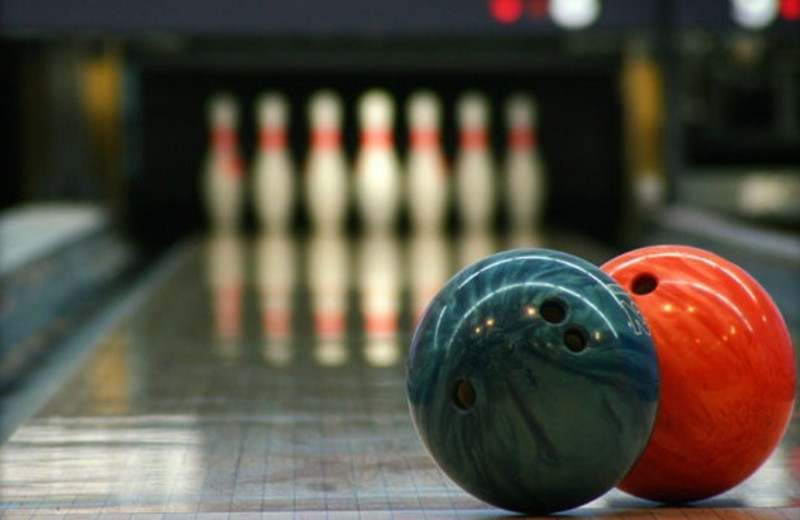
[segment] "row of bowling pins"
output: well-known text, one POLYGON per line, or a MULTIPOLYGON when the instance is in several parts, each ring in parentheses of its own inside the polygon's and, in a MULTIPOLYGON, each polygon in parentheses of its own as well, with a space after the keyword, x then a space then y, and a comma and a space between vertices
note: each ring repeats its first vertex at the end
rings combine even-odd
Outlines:
MULTIPOLYGON (((406 107, 410 144, 404 172, 394 144, 394 101, 388 92, 374 88, 363 93, 358 102, 361 138, 353 169, 352 187, 341 135, 343 112, 341 99, 334 91, 322 90, 312 96, 308 104, 310 144, 304 166, 303 193, 299 193, 295 166, 287 144, 288 104, 284 96, 276 92, 263 93, 256 105, 259 141, 250 176, 253 203, 263 231, 286 231, 290 226, 298 198, 304 197, 310 222, 316 232, 342 232, 352 194, 362 224, 368 232, 385 233, 393 230, 401 205, 406 201, 411 224, 417 232, 438 232, 444 227, 452 190, 460 223, 469 233, 490 229, 498 197, 502 198, 512 232, 538 227, 542 216, 546 187, 543 163, 536 144, 537 110, 534 98, 522 93, 513 94, 505 101, 508 144, 501 178, 497 174, 489 139, 490 105, 484 94, 468 90, 457 100, 456 111, 459 142, 451 174, 440 140, 442 106, 436 94, 424 89, 411 94, 406 107)), ((213 230, 234 230, 239 227, 245 201, 245 175, 237 141, 238 105, 233 97, 222 94, 211 98, 209 106, 211 141, 203 178, 204 200, 213 230)))
POLYGON ((403 294, 408 290, 411 320, 416 321, 430 300, 456 271, 509 245, 531 247, 539 245, 537 237, 528 236, 527 241, 510 244, 501 243, 491 234, 475 234, 452 241, 441 235, 415 234, 406 242, 384 235, 368 235, 354 242, 337 235, 316 234, 304 244, 286 234, 262 233, 252 243, 235 234, 224 233, 211 236, 207 242, 206 257, 207 278, 213 301, 214 322, 220 350, 233 355, 241 346, 246 285, 252 282, 258 296, 263 356, 271 364, 286 365, 293 356, 292 328, 294 320, 294 296, 298 286, 308 291, 314 337, 313 356, 320 364, 332 366, 343 364, 349 357, 347 331, 350 290, 355 289, 358 295, 364 330, 364 358, 370 365, 385 366, 398 362, 402 351, 398 342, 403 294), (246 265, 252 260, 252 271, 246 265))

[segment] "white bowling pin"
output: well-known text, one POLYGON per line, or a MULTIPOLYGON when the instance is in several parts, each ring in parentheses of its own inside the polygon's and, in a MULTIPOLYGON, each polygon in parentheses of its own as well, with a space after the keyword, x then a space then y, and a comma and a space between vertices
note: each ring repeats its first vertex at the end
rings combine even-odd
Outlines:
POLYGON ((345 363, 349 356, 346 343, 348 298, 350 283, 349 274, 350 264, 349 245, 342 236, 321 233, 313 235, 308 244, 307 255, 307 276, 311 310, 313 318, 315 337, 314 357, 322 366, 336 366, 345 363))
POLYGON ((504 167, 505 197, 509 228, 513 234, 540 229, 544 209, 546 184, 543 163, 537 145, 537 108, 535 102, 530 96, 520 93, 510 96, 506 105, 506 116, 508 144, 504 167))
POLYGON ((382 367, 391 366, 400 360, 400 348, 397 341, 400 307, 402 269, 400 252, 397 240, 389 235, 368 235, 360 241, 358 253, 358 287, 365 333, 364 356, 369 365, 382 367))
POLYGON ((400 174, 400 165, 395 151, 393 135, 394 113, 393 101, 389 94, 381 90, 370 90, 361 97, 358 108, 361 131, 361 143, 354 170, 355 193, 362 225, 367 233, 390 233, 393 229, 399 208, 401 183, 400 174))
POLYGON ((407 117, 409 128, 410 145, 407 161, 407 191, 409 214, 412 229, 419 233, 438 233, 443 229, 446 217, 449 189, 449 173, 441 146, 440 137, 441 105, 435 94, 429 91, 418 91, 410 97, 407 106, 407 117))
POLYGON ((239 114, 237 101, 232 96, 225 94, 218 94, 211 99, 208 106, 208 115, 211 137, 210 147, 205 160, 201 189, 206 210, 213 231, 228 232, 237 230, 240 224, 243 201, 243 165, 240 154, 237 132, 239 114))
POLYGON ((330 91, 320 91, 311 98, 308 107, 310 134, 310 148, 305 167, 305 195, 306 207, 312 228, 317 232, 329 234, 343 232, 349 200, 349 167, 341 144, 342 102, 338 95, 330 91))
POLYGON ((460 135, 460 145, 455 159, 454 172, 458 213, 465 232, 470 233, 488 231, 491 227, 495 209, 495 166, 488 140, 488 130, 490 111, 488 102, 482 94, 473 91, 465 93, 457 102, 457 119, 460 135))
POLYGON ((276 365, 285 365, 291 361, 293 354, 290 343, 293 312, 293 296, 297 274, 297 261, 293 238, 287 234, 269 233, 260 236, 256 242, 255 259, 255 280, 259 295, 262 334, 264 341, 262 354, 265 360, 276 365))
POLYGON ((286 232, 291 227, 295 201, 295 168, 287 144, 287 127, 289 112, 288 102, 283 95, 273 92, 263 93, 256 104, 256 115, 258 126, 258 149, 254 159, 252 176, 254 184, 253 200, 262 230, 269 232, 286 232))

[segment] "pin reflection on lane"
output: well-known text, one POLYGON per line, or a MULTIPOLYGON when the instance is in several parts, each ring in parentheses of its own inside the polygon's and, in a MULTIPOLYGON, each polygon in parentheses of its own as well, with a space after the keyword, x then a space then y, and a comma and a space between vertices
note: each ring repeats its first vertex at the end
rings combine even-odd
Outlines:
POLYGON ((255 242, 255 281, 259 299, 262 340, 262 357, 267 363, 277 366, 285 366, 292 362, 294 355, 292 348, 292 327, 294 311, 293 297, 297 278, 297 258, 295 241, 291 236, 280 233, 261 234, 255 242))
POLYGON ((208 238, 206 253, 207 280, 212 297, 212 305, 216 340, 215 345, 216 353, 225 359, 234 359, 239 357, 241 350, 244 286, 244 240, 236 233, 218 233, 208 238))
POLYGON ((458 269, 463 269, 473 263, 501 250, 501 245, 491 233, 480 231, 466 232, 456 238, 457 263, 458 269))
POLYGON ((534 228, 530 229, 524 229, 511 233, 507 238, 506 247, 511 249, 518 248, 539 248, 544 247, 545 240, 543 234, 538 230, 534 228))
POLYGON ((406 279, 410 289, 413 322, 411 327, 415 327, 422 313, 430 301, 454 273, 453 260, 450 255, 451 249, 445 235, 432 234, 432 235, 412 235, 408 242, 408 255, 406 279))
POLYGON ((317 234, 310 239, 307 245, 307 276, 311 310, 313 317, 315 343, 313 356, 318 363, 325 366, 340 366, 347 362, 349 355, 346 342, 347 322, 347 308, 348 292, 350 287, 349 268, 350 261, 349 244, 342 236, 333 234, 317 234))
POLYGON ((399 242, 393 237, 382 235, 365 237, 360 241, 358 249, 358 278, 357 283, 364 326, 364 338, 363 353, 365 361, 371 366, 384 367, 396 364, 400 358, 400 347, 398 343, 398 336, 402 283, 402 272, 399 242))

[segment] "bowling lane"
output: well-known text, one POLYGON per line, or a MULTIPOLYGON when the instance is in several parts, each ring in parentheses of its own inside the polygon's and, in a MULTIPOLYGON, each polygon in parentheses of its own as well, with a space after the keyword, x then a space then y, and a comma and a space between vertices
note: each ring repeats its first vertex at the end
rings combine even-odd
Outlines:
MULTIPOLYGON (((600 263, 618 252, 562 233, 541 237, 518 237, 502 243, 480 234, 449 241, 441 238, 361 239, 220 236, 189 239, 173 255, 170 271, 137 308, 110 327, 89 358, 47 403, 16 430, 0 451, 0 516, 11 519, 106 518, 344 518, 489 518, 506 515, 461 491, 437 469, 416 437, 405 400, 405 359, 414 319, 429 298, 457 268, 507 246, 535 245, 561 249, 600 263)), ((770 460, 749 480, 723 496, 683 509, 659 508, 616 491, 568 514, 581 517, 800 519, 800 417, 795 413, 789 432, 770 460)))

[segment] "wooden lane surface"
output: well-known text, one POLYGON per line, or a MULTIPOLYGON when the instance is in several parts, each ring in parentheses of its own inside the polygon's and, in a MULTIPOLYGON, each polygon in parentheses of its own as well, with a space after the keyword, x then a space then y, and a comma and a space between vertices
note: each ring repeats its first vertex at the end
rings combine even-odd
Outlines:
MULTIPOLYGON (((332 306, 342 294, 317 298, 313 291, 336 292, 337 288, 310 286, 308 249, 299 243, 291 262, 275 260, 279 246, 265 259, 255 241, 240 242, 227 251, 204 242, 189 242, 186 258, 140 307, 111 329, 88 360, 47 404, 19 428, 0 451, 0 516, 11 520, 104 519, 148 520, 318 518, 501 518, 508 513, 483 504, 454 486, 434 465, 418 441, 409 418, 404 391, 404 359, 411 329, 413 293, 402 274, 372 273, 373 284, 397 296, 398 329, 369 333, 365 293, 374 289, 357 280, 366 269, 358 245, 349 245, 343 308, 346 316, 344 334, 314 334, 318 307, 332 306), (268 272, 287 271, 273 280, 290 280, 290 336, 280 327, 281 282, 267 283, 268 272)), ((658 507, 615 490, 584 507, 562 514, 568 518, 638 519, 800 520, 800 417, 796 413, 781 446, 758 473, 725 495, 685 508, 658 507)), ((334 257, 322 255, 329 265, 334 257)))

